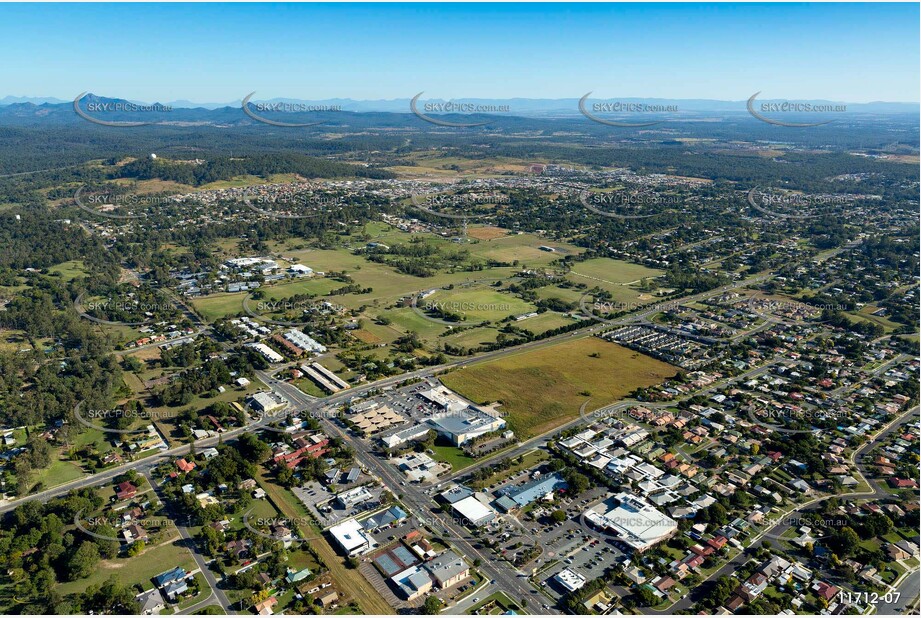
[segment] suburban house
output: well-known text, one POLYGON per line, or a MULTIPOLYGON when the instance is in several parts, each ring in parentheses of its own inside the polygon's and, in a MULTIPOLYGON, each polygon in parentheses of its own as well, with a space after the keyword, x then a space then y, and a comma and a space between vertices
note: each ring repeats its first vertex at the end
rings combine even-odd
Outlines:
POLYGON ((119 500, 126 500, 134 498, 137 492, 137 488, 130 482, 126 481, 116 485, 116 498, 119 500))

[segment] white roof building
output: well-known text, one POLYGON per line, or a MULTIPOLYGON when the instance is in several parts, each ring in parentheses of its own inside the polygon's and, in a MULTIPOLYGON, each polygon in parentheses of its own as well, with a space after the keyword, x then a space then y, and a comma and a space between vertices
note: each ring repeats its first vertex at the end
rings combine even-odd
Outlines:
POLYGON ((248 405, 253 409, 259 412, 266 413, 285 408, 289 403, 287 400, 274 392, 269 391, 267 392, 258 392, 253 394, 246 400, 248 405))
POLYGON ((371 500, 373 497, 366 487, 362 486, 359 486, 340 493, 336 495, 336 501, 341 504, 344 508, 350 508, 357 504, 371 500))
POLYGON ((561 571, 554 576, 554 579, 566 589, 571 592, 578 590, 586 584, 586 578, 572 569, 567 568, 561 571))
POLYGON ((284 360, 282 356, 263 343, 247 343, 245 346, 253 349, 262 355, 265 359, 271 363, 278 363, 284 360))
POLYGON ((319 354, 325 353, 328 349, 306 334, 296 329, 292 329, 285 332, 283 336, 285 340, 304 350, 319 354))
POLYGON ((382 443, 389 448, 393 448, 424 436, 431 430, 427 425, 423 424, 411 426, 380 438, 382 443))
POLYGON ((615 535, 637 552, 642 552, 659 542, 672 536, 678 529, 678 523, 637 496, 623 492, 614 496, 619 504, 603 513, 591 508, 585 513, 585 517, 590 523, 615 535))
POLYGON ((493 520, 496 516, 496 512, 491 508, 481 502, 475 496, 469 496, 452 504, 453 509, 463 518, 465 524, 469 524, 475 527, 481 526, 493 520))
POLYGON ((365 533, 363 527, 356 519, 353 518, 330 528, 329 532, 333 537, 337 543, 348 556, 352 556, 361 555, 373 549, 377 546, 377 542, 369 535, 365 533))
POLYGON ((468 404, 462 400, 451 391, 443 387, 437 387, 418 393, 419 397, 444 411, 457 411, 465 409, 468 404))

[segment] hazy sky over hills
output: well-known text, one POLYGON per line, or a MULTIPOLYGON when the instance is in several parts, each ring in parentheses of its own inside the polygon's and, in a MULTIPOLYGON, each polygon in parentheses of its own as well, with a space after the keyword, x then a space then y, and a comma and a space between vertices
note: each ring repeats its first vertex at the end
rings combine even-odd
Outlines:
POLYGON ((0 95, 50 96, 68 100, 83 92, 146 101, 228 102, 257 90, 260 99, 406 98, 424 90, 427 98, 572 98, 594 90, 594 97, 646 97, 742 100, 761 90, 763 98, 820 99, 854 102, 919 100, 919 5, 915 4, 624 4, 608 5, 586 4, 339 4, 309 5, 242 4, 0 5, 0 36, 4 42, 4 60, 0 67, 0 95))

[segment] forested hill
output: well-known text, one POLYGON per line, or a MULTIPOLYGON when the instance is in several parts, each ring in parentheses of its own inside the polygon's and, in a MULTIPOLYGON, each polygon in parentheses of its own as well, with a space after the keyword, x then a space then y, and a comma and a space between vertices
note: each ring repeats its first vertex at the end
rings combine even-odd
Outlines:
POLYGON ((292 173, 311 178, 359 177, 380 179, 394 177, 390 172, 382 170, 335 162, 324 159, 297 154, 284 153, 268 155, 253 155, 235 158, 219 157, 199 163, 148 158, 138 159, 119 168, 118 177, 142 180, 156 179, 167 180, 195 186, 244 175, 267 176, 271 174, 292 173))

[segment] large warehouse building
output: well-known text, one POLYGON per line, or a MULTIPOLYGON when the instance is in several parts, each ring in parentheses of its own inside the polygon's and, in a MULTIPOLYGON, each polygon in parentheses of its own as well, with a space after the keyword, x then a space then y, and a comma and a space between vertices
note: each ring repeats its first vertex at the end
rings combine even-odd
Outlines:
POLYGON ((598 506, 585 512, 585 518, 593 525, 615 536, 637 552, 642 552, 656 544, 674 535, 678 528, 677 522, 659 511, 639 497, 622 491, 613 498, 617 505, 604 511, 599 511, 598 506))
POLYGON ((480 408, 473 406, 469 406, 461 411, 451 412, 428 419, 427 424, 440 435, 448 439, 456 446, 460 446, 471 439, 484 434, 500 430, 506 426, 505 420, 497 417, 480 408))
POLYGON ((452 507, 456 514, 460 517, 463 524, 478 527, 486 524, 492 521, 496 516, 496 512, 491 508, 487 506, 472 495, 453 503, 452 507))

